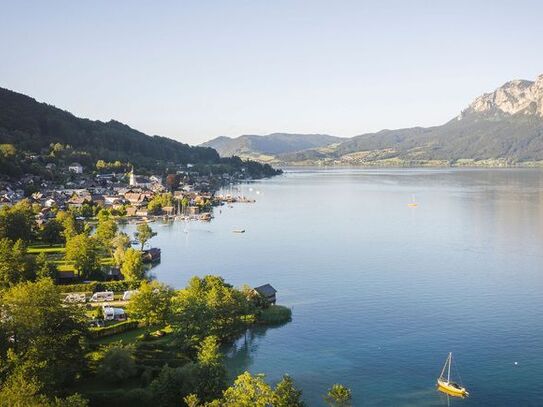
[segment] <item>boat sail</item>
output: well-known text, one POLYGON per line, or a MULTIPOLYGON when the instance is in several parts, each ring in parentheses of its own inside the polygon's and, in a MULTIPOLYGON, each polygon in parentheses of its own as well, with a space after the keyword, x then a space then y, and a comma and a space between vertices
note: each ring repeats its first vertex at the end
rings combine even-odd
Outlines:
POLYGON ((437 382, 438 388, 442 391, 450 395, 461 397, 469 396, 469 392, 463 387, 457 383, 451 380, 452 353, 449 353, 437 382))

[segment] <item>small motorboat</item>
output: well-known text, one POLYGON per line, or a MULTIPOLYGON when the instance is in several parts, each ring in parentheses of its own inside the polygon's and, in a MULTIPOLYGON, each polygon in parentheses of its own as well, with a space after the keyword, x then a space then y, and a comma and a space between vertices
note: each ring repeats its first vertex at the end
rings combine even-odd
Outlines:
POLYGON ((443 392, 449 395, 457 397, 465 397, 469 395, 469 393, 466 388, 455 382, 451 380, 451 371, 452 357, 452 353, 449 353, 439 377, 437 380, 438 389, 443 392), (445 372, 447 372, 446 378, 445 376, 445 372))
POLYGON ((232 233, 245 233, 245 229, 236 229, 232 231, 234 232, 232 233))

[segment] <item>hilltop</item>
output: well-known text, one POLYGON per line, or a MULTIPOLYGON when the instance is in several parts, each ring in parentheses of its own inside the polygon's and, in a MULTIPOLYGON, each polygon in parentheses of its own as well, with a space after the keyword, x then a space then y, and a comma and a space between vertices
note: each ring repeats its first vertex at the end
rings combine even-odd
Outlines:
MULTIPOLYGON (((35 162, 31 165, 25 165, 23 158, 32 155, 47 155, 55 144, 60 146, 65 151, 70 151, 68 159, 82 163, 86 167, 93 167, 98 160, 109 162, 119 161, 134 164, 139 168, 155 171, 184 164, 215 166, 221 166, 221 170, 239 170, 242 164, 239 159, 221 158, 215 149, 207 147, 194 147, 163 136, 150 136, 117 121, 112 120, 108 122, 79 118, 68 112, 45 103, 41 103, 30 97, 4 88, 0 88, 0 145, 9 146, 10 154, 0 154, 0 173, 15 175, 22 172, 33 172, 41 162, 35 162)), ((256 177, 273 175, 275 171, 270 167, 252 162, 246 165, 256 177)))
POLYGON ((346 139, 338 137, 322 134, 302 134, 275 133, 267 135, 243 135, 235 138, 225 137, 219 137, 202 144, 201 146, 214 148, 223 157, 227 157, 235 155, 242 157, 246 157, 262 161, 273 160, 274 156, 295 152, 308 149, 321 147, 340 142, 346 139))
MULTIPOLYGON (((443 125, 431 127, 417 127, 382 131, 364 134, 348 139, 326 139, 317 146, 273 153, 266 157, 267 162, 302 165, 328 164, 337 165, 386 166, 539 166, 543 161, 543 74, 534 81, 514 80, 506 83, 492 92, 484 94, 478 97, 458 115, 443 125)), ((246 143, 244 153, 257 159, 261 151, 246 143)))

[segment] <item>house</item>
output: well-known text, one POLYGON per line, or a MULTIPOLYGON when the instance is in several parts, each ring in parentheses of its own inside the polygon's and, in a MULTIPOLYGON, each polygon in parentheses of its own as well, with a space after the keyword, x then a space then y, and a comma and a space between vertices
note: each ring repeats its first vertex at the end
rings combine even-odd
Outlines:
POLYGON ((274 287, 269 284, 266 284, 261 286, 253 288, 255 289, 253 290, 258 294, 264 298, 271 304, 275 304, 276 302, 276 295, 277 291, 274 287))
POLYGON ((83 166, 79 163, 75 162, 71 164, 70 164, 68 168, 68 171, 77 174, 82 174, 83 172, 83 166))

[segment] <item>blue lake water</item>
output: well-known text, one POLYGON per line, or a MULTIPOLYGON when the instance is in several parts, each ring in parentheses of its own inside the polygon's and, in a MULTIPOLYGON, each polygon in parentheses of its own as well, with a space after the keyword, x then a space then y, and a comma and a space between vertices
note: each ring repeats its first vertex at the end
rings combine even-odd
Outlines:
POLYGON ((309 406, 324 406, 322 395, 332 383, 342 383, 352 389, 354 406, 438 406, 442 405, 543 406, 543 172, 539 170, 350 170, 348 169, 287 171, 285 175, 243 186, 243 193, 256 199, 256 204, 240 204, 215 210, 215 218, 211 223, 192 222, 186 234, 182 223, 152 225, 158 234, 151 243, 162 248, 162 263, 152 271, 157 278, 175 287, 183 287, 192 275, 219 274, 235 286, 271 283, 278 291, 278 301, 293 308, 293 322, 280 327, 252 330, 229 351, 228 365, 233 375, 246 370, 265 373, 270 384, 278 381, 283 373, 289 373, 303 390, 309 406), (461 379, 472 395, 467 399, 450 399, 435 390, 435 383, 448 352, 452 350, 461 379), (419 207, 407 207, 414 196, 419 207), (238 228, 247 229, 245 234, 231 233, 238 228))

